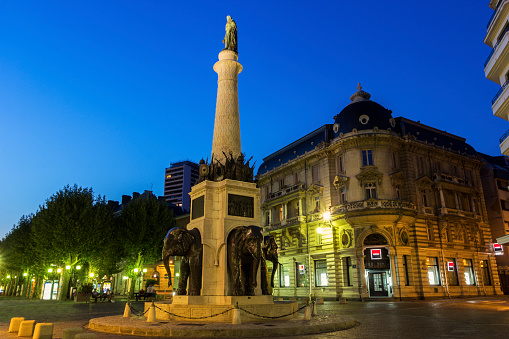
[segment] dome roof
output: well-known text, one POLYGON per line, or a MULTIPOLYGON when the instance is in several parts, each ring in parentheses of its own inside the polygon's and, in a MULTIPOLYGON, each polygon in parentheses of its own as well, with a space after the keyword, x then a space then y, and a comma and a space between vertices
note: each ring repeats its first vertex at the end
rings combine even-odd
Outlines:
POLYGON ((374 129, 372 128, 376 127, 379 129, 395 128, 395 121, 391 116, 392 111, 385 108, 379 104, 370 100, 371 95, 363 90, 359 83, 357 90, 350 98, 352 102, 345 107, 339 114, 334 117, 335 123, 333 127, 334 137, 336 137, 341 133, 345 134, 352 132, 353 129, 360 130, 374 129))

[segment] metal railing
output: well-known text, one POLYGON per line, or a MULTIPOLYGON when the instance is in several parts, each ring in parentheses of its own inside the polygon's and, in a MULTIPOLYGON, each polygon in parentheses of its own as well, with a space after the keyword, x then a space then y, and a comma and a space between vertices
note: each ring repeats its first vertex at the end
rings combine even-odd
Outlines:
POLYGON ((502 135, 503 136, 499 138, 499 143, 502 144, 504 140, 508 137, 509 137, 509 130, 508 130, 502 135))
POLYGON ((493 13, 489 20, 488 25, 487 23, 487 28, 489 28, 494 18, 498 11, 499 7, 503 0, 499 0, 497 4, 496 8, 493 13))
POLYGON ((509 83, 509 78, 501 87, 492 100, 492 105, 496 102, 499 97, 505 89, 509 83))
POLYGON ((506 35, 509 30, 509 26, 507 26, 502 34, 502 38, 498 41, 497 42, 493 47, 493 48, 490 53, 484 64, 484 68, 486 68, 487 65, 491 59, 495 51, 501 42, 505 39, 506 35))
POLYGON ((367 200, 348 203, 341 205, 332 207, 331 213, 345 213, 350 211, 366 209, 381 208, 398 208, 403 209, 416 210, 416 206, 412 203, 399 200, 372 199, 374 200, 367 200))

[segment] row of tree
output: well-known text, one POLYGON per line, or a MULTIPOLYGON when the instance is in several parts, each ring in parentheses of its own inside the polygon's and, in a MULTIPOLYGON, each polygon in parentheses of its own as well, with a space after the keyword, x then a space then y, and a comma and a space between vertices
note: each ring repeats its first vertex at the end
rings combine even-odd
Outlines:
MULTIPOLYGON (((65 187, 47 199, 35 214, 24 216, 0 242, 0 285, 7 286, 5 294, 10 295, 17 294, 29 296, 33 278, 36 282, 33 291, 37 298, 42 288, 42 283, 47 279, 58 279, 62 282, 61 291, 69 291, 70 284, 74 285, 77 280, 84 282, 91 272, 97 277, 108 276, 122 271, 132 279, 131 293, 133 293, 136 274, 133 269, 157 262, 161 257, 164 236, 175 224, 172 210, 168 208, 166 202, 159 201, 154 195, 143 195, 131 201, 119 211, 114 211, 103 196, 96 196, 92 189, 75 185, 65 187)), ((70 298, 69 293, 62 292, 61 299, 70 298)))

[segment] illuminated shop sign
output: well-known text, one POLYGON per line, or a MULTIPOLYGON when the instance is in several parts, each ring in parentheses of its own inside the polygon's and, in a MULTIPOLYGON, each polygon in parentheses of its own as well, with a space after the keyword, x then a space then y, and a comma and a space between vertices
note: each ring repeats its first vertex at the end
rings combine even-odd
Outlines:
POLYGON ((448 271, 454 271, 454 262, 447 262, 447 267, 448 271))
POLYGON ((297 266, 299 267, 299 271, 302 273, 306 272, 305 271, 305 267, 306 266, 302 265, 297 266))
POLYGON ((378 260, 382 259, 381 249, 371 249, 371 259, 374 260, 378 260))
POLYGON ((495 255, 503 255, 503 248, 501 244, 495 243, 493 245, 495 255))

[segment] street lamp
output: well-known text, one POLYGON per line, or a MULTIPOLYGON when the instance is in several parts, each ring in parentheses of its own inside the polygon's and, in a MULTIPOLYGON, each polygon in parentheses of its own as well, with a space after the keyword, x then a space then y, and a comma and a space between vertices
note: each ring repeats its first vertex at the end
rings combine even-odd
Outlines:
POLYGON ((50 267, 48 270, 48 273, 52 273, 53 271, 52 267, 51 269, 50 267))
POLYGON ((81 266, 79 265, 75 267, 77 268, 75 269, 80 270, 81 268, 81 266))
POLYGON ((143 268, 143 273, 146 273, 147 271, 146 267, 144 270, 143 268))
POLYGON ((25 271, 25 273, 23 273, 23 276, 26 277, 28 275, 25 271))
POLYGON ((61 267, 60 269, 59 267, 57 270, 57 273, 61 273, 62 271, 61 267))
POLYGON ((139 271, 138 267, 137 269, 136 267, 134 270, 135 273, 138 273, 139 271))
POLYGON ((67 270, 71 269, 71 266, 70 265, 66 265, 65 269, 67 270))

